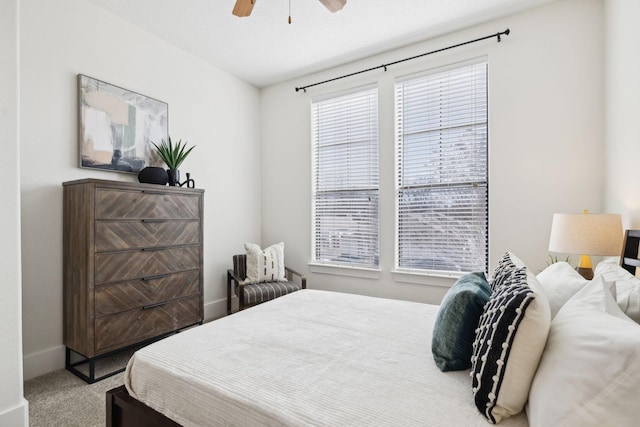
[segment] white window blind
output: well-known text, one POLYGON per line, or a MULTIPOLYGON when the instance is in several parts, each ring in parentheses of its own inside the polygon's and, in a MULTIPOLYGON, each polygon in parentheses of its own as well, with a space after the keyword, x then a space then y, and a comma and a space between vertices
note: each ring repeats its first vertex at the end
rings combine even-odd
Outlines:
POLYGON ((367 88, 327 99, 313 101, 312 106, 313 183, 313 262, 335 264, 363 267, 377 267, 379 263, 378 220, 378 92, 377 88, 367 88))
POLYGON ((487 63, 483 62, 396 82, 396 268, 444 272, 463 272, 486 271, 488 250, 487 83, 487 63))

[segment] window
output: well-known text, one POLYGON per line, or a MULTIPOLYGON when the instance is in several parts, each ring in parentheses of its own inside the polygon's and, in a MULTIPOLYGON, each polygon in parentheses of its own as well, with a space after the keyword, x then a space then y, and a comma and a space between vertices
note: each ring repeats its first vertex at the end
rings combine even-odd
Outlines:
POLYGON ((487 63, 483 62, 444 70, 396 82, 396 268, 414 270, 442 272, 461 272, 486 271, 488 252, 487 81, 487 63))
POLYGON ((378 92, 377 88, 365 88, 348 94, 312 101, 313 184, 313 262, 351 266, 377 268, 379 263, 378 222, 378 92))

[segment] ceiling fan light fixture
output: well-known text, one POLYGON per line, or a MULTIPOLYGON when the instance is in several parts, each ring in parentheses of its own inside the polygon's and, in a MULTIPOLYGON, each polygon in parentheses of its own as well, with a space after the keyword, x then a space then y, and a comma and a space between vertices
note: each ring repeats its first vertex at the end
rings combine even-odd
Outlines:
POLYGON ((342 10, 342 9, 346 3, 346 0, 320 0, 321 3, 332 13, 342 10))
MULTIPOLYGON (((251 15, 254 5, 257 0, 236 0, 233 10, 233 15, 240 17, 246 17, 251 15)), ((333 13, 342 9, 348 0, 319 0, 329 11, 333 13)))
POLYGON ((240 17, 245 17, 250 16, 253 8, 257 0, 236 0, 233 10, 233 15, 240 17))

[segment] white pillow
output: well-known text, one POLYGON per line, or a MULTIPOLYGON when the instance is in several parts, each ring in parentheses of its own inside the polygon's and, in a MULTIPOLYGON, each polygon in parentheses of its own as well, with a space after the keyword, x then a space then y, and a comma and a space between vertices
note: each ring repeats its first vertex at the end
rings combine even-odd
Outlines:
POLYGON ((619 307, 623 312, 637 323, 640 323, 640 280, 618 264, 618 258, 609 258, 600 262, 596 267, 593 275, 601 276, 607 281, 615 281, 616 285, 616 294, 615 298, 619 307))
POLYGON ((560 310, 552 322, 546 347, 530 391, 527 413, 531 427, 565 426, 595 427, 606 426, 626 427, 637 426, 640 418, 640 407, 637 395, 640 378, 640 327, 623 314, 615 302, 602 276, 598 276, 572 297, 560 310))
POLYGON ((246 257, 246 276, 245 283, 253 283, 277 281, 286 281, 284 265, 284 243, 280 242, 262 250, 259 245, 250 243, 245 243, 246 257))
POLYGON ((604 280, 611 281, 619 279, 621 280, 624 279, 628 276, 631 276, 631 274, 621 267, 619 265, 619 257, 610 257, 604 259, 598 263, 594 269, 594 277, 600 275, 606 276, 604 280))
POLYGON ((491 423, 498 423, 503 419, 521 412, 527 400, 531 383, 537 368, 545 345, 550 323, 550 311, 548 302, 536 278, 517 257, 507 252, 500 261, 494 275, 496 286, 484 308, 476 332, 476 338, 473 345, 472 368, 472 390, 476 407, 491 423))
POLYGON ((574 295, 586 285, 590 282, 583 277, 572 267, 566 262, 558 262, 550 265, 536 276, 541 285, 550 305, 551 317, 553 319, 564 304, 574 295))
POLYGON ((629 317, 636 322, 640 324, 640 284, 628 281, 616 281, 617 303, 621 310, 629 317))

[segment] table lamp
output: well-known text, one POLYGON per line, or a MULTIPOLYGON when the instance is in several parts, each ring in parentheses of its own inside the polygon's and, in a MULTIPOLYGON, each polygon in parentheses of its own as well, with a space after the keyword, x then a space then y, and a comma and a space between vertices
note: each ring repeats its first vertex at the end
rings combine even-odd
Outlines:
POLYGON ((620 214, 590 214, 585 210, 583 214, 554 214, 552 224, 548 251, 566 254, 581 254, 577 271, 588 280, 593 279, 593 273, 590 255, 607 256, 620 255, 622 246, 622 236, 623 232, 620 214))

